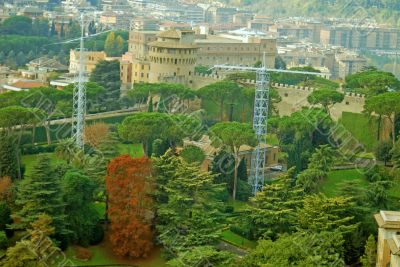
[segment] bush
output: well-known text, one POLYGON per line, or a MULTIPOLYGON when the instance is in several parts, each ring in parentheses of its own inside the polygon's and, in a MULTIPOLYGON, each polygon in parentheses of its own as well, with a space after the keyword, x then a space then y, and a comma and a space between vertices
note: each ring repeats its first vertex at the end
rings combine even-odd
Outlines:
POLYGON ((4 231, 0 231, 0 249, 6 249, 8 245, 8 240, 5 232, 4 231))
POLYGON ((243 225, 236 224, 232 224, 231 226, 230 224, 230 231, 232 231, 234 233, 246 238, 247 239, 251 240, 252 238, 252 233, 250 228, 243 225))
POLYGON ((195 163, 200 164, 204 161, 205 157, 205 155, 202 149, 196 146, 190 145, 188 146, 187 146, 181 151, 180 155, 186 162, 191 163, 195 163))
POLYGON ((80 260, 89 260, 91 259, 93 255, 91 251, 88 249, 83 247, 77 246, 75 248, 75 257, 80 260))
POLYGON ((234 207, 229 205, 227 207, 226 205, 225 212, 228 213, 233 213, 234 211, 234 207))
POLYGON ((22 154, 26 155, 30 155, 44 153, 53 153, 55 150, 57 146, 57 144, 45 145, 40 145, 34 146, 36 145, 27 144, 29 145, 24 145, 22 148, 22 154))
POLYGON ((248 201, 248 200, 252 195, 252 189, 248 182, 238 179, 238 183, 236 195, 236 199, 242 201, 248 201))
POLYGON ((104 231, 103 226, 99 223, 93 228, 92 233, 92 234, 89 241, 90 245, 96 245, 102 242, 104 238, 104 231))

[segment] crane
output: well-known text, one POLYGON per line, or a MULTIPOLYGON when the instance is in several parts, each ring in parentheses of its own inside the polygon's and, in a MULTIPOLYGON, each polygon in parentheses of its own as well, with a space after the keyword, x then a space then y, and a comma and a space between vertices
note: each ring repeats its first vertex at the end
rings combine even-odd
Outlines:
POLYGON ((261 67, 248 67, 228 65, 216 65, 211 69, 216 69, 228 71, 235 71, 256 72, 256 81, 255 96, 253 120, 253 126, 257 139, 257 145, 253 151, 251 161, 251 168, 250 172, 249 183, 252 187, 252 193, 255 195, 263 189, 265 178, 265 169, 267 137, 267 126, 268 121, 270 82, 270 73, 272 72, 296 74, 304 74, 309 75, 324 76, 322 73, 276 69, 267 68, 265 64, 265 54, 264 56, 264 60, 261 67))

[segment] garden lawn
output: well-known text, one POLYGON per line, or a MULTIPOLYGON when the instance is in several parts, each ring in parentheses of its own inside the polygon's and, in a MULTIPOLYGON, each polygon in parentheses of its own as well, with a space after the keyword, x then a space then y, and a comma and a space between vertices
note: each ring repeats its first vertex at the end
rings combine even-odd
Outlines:
POLYGON ((70 261, 64 266, 95 266, 118 265, 129 265, 141 267, 166 267, 166 262, 161 256, 161 252, 160 248, 155 248, 150 254, 148 258, 144 259, 135 259, 121 258, 113 255, 109 242, 104 242, 99 245, 89 247, 89 249, 93 255, 91 259, 87 261, 79 260, 75 258, 75 254, 74 247, 70 246, 65 253, 67 258, 70 261))
POLYGON ((366 115, 347 112, 343 112, 340 122, 353 136, 357 141, 363 144, 368 151, 372 151, 377 143, 377 120, 374 118, 371 119, 366 115))
POLYGON ((255 241, 251 241, 229 230, 222 232, 221 240, 222 238, 222 240, 235 246, 247 249, 253 249, 255 248, 257 244, 255 241))
POLYGON ((321 185, 321 192, 325 194, 325 195, 329 197, 333 197, 337 196, 339 187, 340 184, 346 181, 352 181, 356 180, 360 181, 360 185, 364 187, 368 186, 368 182, 365 178, 358 170, 354 169, 349 169, 351 170, 339 170, 333 171, 329 173, 327 178, 321 185))

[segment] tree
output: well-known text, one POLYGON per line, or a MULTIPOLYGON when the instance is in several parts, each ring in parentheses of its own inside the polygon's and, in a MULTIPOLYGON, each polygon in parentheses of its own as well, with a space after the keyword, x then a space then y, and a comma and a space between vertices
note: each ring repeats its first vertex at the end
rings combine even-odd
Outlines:
POLYGON ((15 222, 12 227, 15 229, 27 229, 31 223, 37 220, 40 214, 45 213, 52 217, 54 226, 56 230, 56 234, 61 237, 66 234, 65 227, 64 204, 62 200, 62 193, 60 183, 48 156, 42 155, 38 157, 38 162, 34 167, 29 177, 25 178, 18 186, 17 191, 17 197, 15 202, 18 208, 12 216, 15 222))
POLYGON ((13 185, 11 178, 7 176, 3 176, 5 177, 0 177, 0 201, 5 201, 9 202, 12 197, 13 191, 12 193, 13 185))
POLYGON ((23 66, 26 62, 27 61, 26 58, 25 54, 21 51, 17 54, 16 58, 16 62, 17 66, 23 66))
POLYGON ((394 92, 387 92, 389 93, 384 93, 374 96, 367 98, 366 102, 364 107, 367 113, 372 114, 374 113, 387 118, 391 122, 392 136, 392 142, 394 146, 396 139, 395 124, 395 120, 396 116, 400 113, 400 93, 394 92))
POLYGON ((236 257, 233 253, 225 251, 217 251, 214 247, 210 246, 198 246, 200 247, 195 247, 190 251, 178 253, 177 258, 170 260, 167 264, 168 266, 175 267, 198 266, 230 267, 237 266, 237 262, 236 257))
POLYGON ((254 131, 250 125, 242 123, 234 122, 221 122, 211 127, 210 132, 210 138, 211 136, 213 146, 220 148, 226 149, 234 155, 235 159, 234 176, 233 191, 232 195, 234 200, 236 198, 236 194, 238 173, 238 168, 240 161, 239 153, 241 145, 255 146, 257 142, 256 137, 254 131))
POLYGON ((252 206, 246 211, 247 218, 251 219, 248 225, 254 227, 254 238, 256 239, 262 237, 275 239, 280 234, 293 232, 293 224, 295 217, 296 210, 302 206, 304 192, 300 186, 293 186, 291 181, 294 174, 294 170, 292 167, 289 172, 276 183, 264 186, 263 191, 259 192, 255 197, 251 199, 252 206))
POLYGON ((110 133, 110 132, 108 124, 102 122, 98 122, 91 125, 86 126, 85 129, 84 136, 85 144, 87 144, 96 149, 104 142, 105 142, 108 137, 109 139, 110 133))
POLYGON ((337 103, 341 103, 344 99, 344 94, 341 93, 334 90, 328 89, 321 89, 319 90, 313 91, 308 97, 307 99, 310 104, 314 105, 321 104, 326 112, 330 115, 330 107, 337 103))
POLYGON ((190 145, 191 146, 187 146, 181 151, 180 155, 186 162, 190 163, 199 164, 199 165, 202 164, 205 158, 205 155, 202 149, 196 146, 190 145))
POLYGON ((391 160, 392 156, 392 152, 393 146, 392 142, 384 141, 382 141, 378 143, 375 149, 375 154, 377 159, 384 162, 384 165, 387 166, 387 162, 391 160))
POLYGON ((277 125, 277 134, 284 152, 288 153, 288 168, 295 166, 297 173, 305 169, 308 165, 310 156, 316 147, 331 142, 327 139, 331 136, 330 131, 332 123, 332 118, 322 110, 313 108, 311 109, 305 108, 300 111, 294 113, 289 116, 285 116, 276 120, 272 119, 269 122, 273 125, 277 125))
POLYGON ((352 90, 357 89, 363 89, 366 94, 370 96, 374 96, 388 92, 389 89, 396 90, 400 89, 400 83, 396 77, 392 73, 379 71, 372 69, 368 70, 367 70, 350 75, 346 76, 344 88, 352 90))
POLYGON ((365 245, 365 250, 364 254, 360 259, 361 263, 363 267, 374 267, 376 266, 377 252, 377 247, 375 239, 376 238, 372 235, 370 235, 365 245))
POLYGON ((62 179, 62 184, 63 200, 65 204, 65 210, 67 229, 71 232, 70 240, 83 246, 87 246, 92 243, 93 237, 99 222, 99 216, 94 206, 93 197, 96 186, 95 182, 86 176, 76 172, 67 172, 62 179))
POLYGON ((281 266, 344 266, 343 253, 343 240, 341 234, 337 232, 325 232, 317 233, 299 232, 294 234, 284 234, 277 240, 275 242, 271 240, 260 240, 257 247, 246 256, 241 264, 244 267, 281 266))
POLYGON ((54 234, 54 228, 52 225, 52 218, 46 214, 40 214, 37 220, 31 223, 30 229, 28 231, 30 235, 30 239, 24 239, 16 243, 15 246, 8 248, 6 254, 6 258, 1 262, 2 266, 9 267, 44 267, 54 260, 52 257, 57 257, 57 252, 61 251, 57 248, 49 237, 54 234))
POLYGON ((310 169, 314 169, 319 170, 326 173, 330 171, 334 165, 337 159, 336 152, 333 148, 328 145, 321 145, 315 151, 312 155, 309 162, 308 168, 310 169))
POLYGON ((275 59, 275 69, 286 69, 287 66, 285 61, 283 60, 281 56, 277 56, 275 59))
POLYGON ((105 97, 106 99, 105 105, 109 110, 118 109, 118 104, 116 100, 118 100, 120 96, 120 87, 121 83, 120 78, 120 64, 118 60, 112 61, 101 61, 98 63, 96 65, 90 76, 90 82, 94 82, 97 83, 106 89, 105 97))
POLYGON ((115 55, 117 56, 121 56, 124 52, 124 45, 125 41, 120 35, 116 38, 115 43, 115 55))
POLYGON ((220 112, 219 120, 224 122, 224 115, 225 105, 228 104, 234 103, 241 93, 241 89, 236 83, 229 81, 223 81, 208 85, 198 90, 198 93, 202 100, 211 100, 215 104, 219 106, 219 114, 220 112))
POLYGON ((214 183, 214 176, 209 173, 200 171, 198 167, 187 163, 180 158, 173 155, 170 149, 165 155, 155 160, 154 167, 157 179, 156 186, 157 186, 156 195, 157 202, 156 221, 156 227, 160 243, 169 248, 169 252, 176 253, 187 251, 192 251, 195 247, 207 245, 214 245, 218 240, 221 231, 224 226, 221 211, 222 208, 218 196, 224 189, 222 185, 214 183))
POLYGON ((32 19, 28 17, 22 16, 14 16, 7 18, 2 24, 0 30, 3 34, 7 34, 26 35, 32 35, 32 19))
POLYGON ((123 155, 111 161, 108 167, 108 174, 106 178, 106 184, 108 195, 108 216, 111 222, 110 239, 113 245, 113 249, 116 254, 133 257, 146 257, 153 247, 153 234, 151 221, 153 216, 152 205, 152 199, 150 195, 152 192, 152 184, 150 178, 152 172, 150 160, 145 157, 133 159, 128 155, 123 155))
POLYGON ((124 119, 124 120, 118 129, 118 133, 122 139, 132 142, 138 142, 142 143, 144 153, 149 156, 151 153, 150 148, 151 142, 156 139, 165 139, 167 130, 170 126, 169 122, 169 118, 167 114, 163 113, 138 113, 124 119))
POLYGON ((11 217, 11 210, 10 208, 5 201, 0 201, 0 231, 5 231, 5 233, 9 236, 11 236, 13 232, 8 229, 7 230, 7 225, 9 225, 13 223, 13 221, 11 217))
POLYGON ((8 136, 3 133, 0 133, 0 177, 4 177, 7 176, 14 180, 18 177, 18 173, 19 173, 16 157, 19 157, 19 155, 15 141, 15 140, 12 136, 8 136))
POLYGON ((65 139, 61 141, 60 141, 55 150, 55 155, 59 158, 64 160, 68 163, 67 164, 71 163, 76 156, 76 155, 79 151, 79 150, 75 143, 73 139, 65 139))
POLYGON ((111 56, 115 56, 117 52, 116 51, 116 41, 115 32, 110 32, 107 36, 104 47, 106 54, 111 57, 111 56))
POLYGON ((354 205, 351 198, 340 197, 328 198, 321 194, 316 195, 310 195, 305 197, 304 202, 304 206, 297 211, 297 226, 299 229, 308 230, 315 232, 319 232, 326 231, 331 232, 337 230, 342 233, 351 233, 359 226, 354 221, 354 217, 351 211, 353 209, 354 205))
POLYGON ((327 176, 326 172, 316 169, 306 169, 297 176, 296 183, 304 189, 304 192, 309 193, 318 193, 318 188, 320 184, 320 182, 324 180, 327 176))

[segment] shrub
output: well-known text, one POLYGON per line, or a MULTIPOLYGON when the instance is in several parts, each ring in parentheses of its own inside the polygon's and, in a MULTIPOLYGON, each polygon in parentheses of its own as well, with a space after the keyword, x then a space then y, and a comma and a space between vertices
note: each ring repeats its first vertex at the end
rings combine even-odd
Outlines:
POLYGON ((91 251, 88 249, 83 247, 77 246, 75 248, 75 257, 80 260, 89 260, 91 259, 93 255, 91 251))
POLYGON ((228 213, 233 213, 234 211, 234 207, 229 205, 227 207, 226 205, 225 212, 228 213))
POLYGON ((100 224, 98 224, 93 228, 92 233, 92 234, 89 241, 90 245, 96 245, 102 242, 104 238, 104 230, 102 225, 100 224))
POLYGON ((0 249, 6 249, 8 245, 8 240, 5 232, 4 231, 0 231, 0 249))

